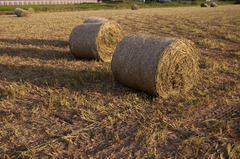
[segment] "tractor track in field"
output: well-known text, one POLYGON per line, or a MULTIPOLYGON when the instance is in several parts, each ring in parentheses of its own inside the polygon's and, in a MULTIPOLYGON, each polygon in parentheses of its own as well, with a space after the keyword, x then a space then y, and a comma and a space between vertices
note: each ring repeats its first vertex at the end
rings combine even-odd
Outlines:
MULTIPOLYGON (((215 106, 211 108, 207 109, 203 111, 202 110, 202 115, 201 115, 203 120, 215 119, 219 120, 222 119, 229 119, 237 117, 240 117, 240 106, 234 105, 236 106, 232 105, 218 105, 216 106, 215 106)), ((238 105, 240 104, 239 102, 238 105)))

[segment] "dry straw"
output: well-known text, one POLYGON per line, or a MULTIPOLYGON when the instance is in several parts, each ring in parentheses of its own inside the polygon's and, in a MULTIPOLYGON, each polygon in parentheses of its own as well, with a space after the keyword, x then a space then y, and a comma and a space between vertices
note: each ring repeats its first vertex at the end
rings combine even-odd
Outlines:
POLYGON ((213 1, 210 5, 210 7, 217 7, 217 4, 214 2, 213 1))
POLYGON ((26 8, 25 10, 29 12, 31 13, 29 14, 33 14, 35 12, 33 8, 26 8))
POLYGON ((118 45, 115 51, 113 56, 111 65, 114 78, 121 83, 127 86, 155 95, 166 97, 170 94, 174 94, 187 91, 192 87, 198 78, 198 60, 194 45, 192 42, 186 39, 169 38, 145 35, 141 34, 134 35, 132 34, 124 38, 118 45))
POLYGON ((201 3, 201 7, 208 7, 208 4, 205 3, 201 3))
POLYGON ((138 10, 139 8, 139 6, 135 4, 134 3, 131 7, 132 10, 138 10))
POLYGON ((70 46, 71 53, 77 57, 82 58, 96 59, 101 60, 106 62, 110 62, 112 58, 112 56, 117 45, 121 40, 123 37, 123 33, 121 27, 116 23, 112 21, 106 21, 108 22, 100 23, 84 23, 74 28, 69 38, 70 46))
POLYGON ((91 17, 93 18, 90 18, 84 21, 83 23, 103 23, 108 21, 108 19, 96 17, 91 17))
POLYGON ((14 11, 14 12, 17 16, 18 17, 27 17, 31 15, 31 13, 25 10, 20 8, 16 8, 14 11))

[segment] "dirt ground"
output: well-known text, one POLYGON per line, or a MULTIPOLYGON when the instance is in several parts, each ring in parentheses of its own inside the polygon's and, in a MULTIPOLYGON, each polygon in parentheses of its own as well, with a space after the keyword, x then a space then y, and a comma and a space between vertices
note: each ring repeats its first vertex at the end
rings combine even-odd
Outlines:
POLYGON ((29 17, 18 18, 14 15, 0 15, 0 158, 231 158, 236 159, 240 157, 240 5, 230 5, 213 8, 189 7, 143 9, 137 10, 107 10, 45 13, 36 13, 29 17), (140 33, 171 37, 187 38, 195 43, 199 56, 200 77, 198 82, 191 90, 184 94, 178 94, 167 98, 153 97, 145 93, 128 88, 114 81, 112 76, 110 63, 101 62, 90 60, 77 59, 71 55, 68 44, 69 36, 73 28, 82 23, 86 18, 98 16, 117 21, 122 27, 126 35, 130 33, 140 33))

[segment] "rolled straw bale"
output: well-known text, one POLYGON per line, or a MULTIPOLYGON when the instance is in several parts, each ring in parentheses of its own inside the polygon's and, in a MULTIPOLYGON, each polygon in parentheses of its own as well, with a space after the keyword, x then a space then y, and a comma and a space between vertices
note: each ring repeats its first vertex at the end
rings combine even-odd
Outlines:
POLYGON ((217 7, 217 4, 214 2, 213 1, 210 5, 210 7, 217 7))
POLYGON ((132 34, 125 37, 118 45, 113 55, 112 61, 111 65, 114 78, 119 82, 125 85, 133 88, 139 90, 144 91, 150 94, 159 96, 166 97, 170 94, 184 92, 190 89, 196 81, 198 77, 198 67, 197 56, 194 45, 192 42, 186 39, 169 38, 140 34, 134 35, 132 34))
POLYGON ((111 61, 112 57, 113 54, 117 44, 120 42, 123 37, 123 33, 121 27, 116 23, 112 21, 106 21, 108 22, 100 23, 84 23, 74 28, 70 36, 69 40, 71 53, 77 57, 82 58, 98 59, 106 62, 111 61))
POLYGON ((131 7, 132 10, 138 10, 139 8, 139 6, 135 4, 134 3, 131 7))
POLYGON ((84 21, 83 23, 103 23, 108 21, 108 19, 95 17, 91 17, 93 18, 90 18, 84 21))
POLYGON ((31 13, 25 10, 20 8, 16 8, 14 11, 14 12, 17 16, 18 17, 26 17, 31 15, 31 13))
POLYGON ((35 12, 33 8, 26 8, 25 10, 29 12, 31 13, 29 14, 33 14, 35 12))
POLYGON ((201 7, 208 7, 208 4, 205 3, 201 3, 201 7))

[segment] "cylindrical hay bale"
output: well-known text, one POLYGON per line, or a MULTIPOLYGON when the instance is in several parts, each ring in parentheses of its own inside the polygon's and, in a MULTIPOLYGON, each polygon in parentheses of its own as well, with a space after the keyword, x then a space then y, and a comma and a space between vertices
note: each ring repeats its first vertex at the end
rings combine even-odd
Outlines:
POLYGON ((25 10, 29 12, 31 14, 33 14, 35 12, 33 8, 26 8, 25 10))
POLYGON ((70 41, 70 47, 71 53, 77 57, 82 58, 96 59, 101 60, 107 62, 111 61, 112 57, 113 54, 117 44, 120 42, 123 37, 123 33, 121 27, 116 23, 112 21, 108 21, 104 23, 84 23, 74 28, 70 36, 69 43, 70 41))
POLYGON ((17 16, 18 17, 26 17, 31 15, 30 12, 29 12, 25 10, 20 8, 16 8, 14 11, 14 12, 17 16))
POLYGON ((217 7, 217 4, 214 2, 213 1, 210 5, 210 7, 217 7))
POLYGON ((201 7, 208 7, 208 4, 205 3, 201 3, 201 7))
POLYGON ((132 10, 138 10, 139 8, 139 6, 135 4, 134 3, 131 7, 132 10))
POLYGON ((169 38, 145 35, 141 34, 135 35, 129 35, 122 40, 118 45, 113 55, 112 61, 111 65, 114 78, 119 82, 125 85, 133 88, 139 90, 144 91, 150 94, 159 96, 166 97, 170 94, 174 94, 187 91, 191 88, 196 81, 198 77, 198 65, 197 56, 194 45, 192 42, 186 39, 169 38))
POLYGON ((108 21, 108 19, 96 17, 92 17, 88 19, 83 22, 84 23, 103 23, 108 21))

